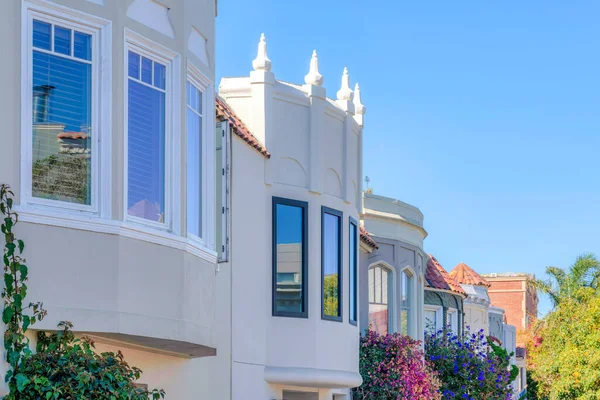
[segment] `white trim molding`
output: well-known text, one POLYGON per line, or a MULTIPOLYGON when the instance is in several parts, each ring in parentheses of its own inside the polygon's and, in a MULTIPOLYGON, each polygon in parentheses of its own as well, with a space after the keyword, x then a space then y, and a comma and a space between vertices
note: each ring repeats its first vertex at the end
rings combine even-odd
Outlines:
MULTIPOLYGON (((197 241, 206 247, 212 249, 216 249, 215 208, 216 197, 215 190, 216 169, 215 162, 215 154, 216 148, 215 141, 216 127, 214 105, 215 101, 214 94, 214 83, 192 63, 188 60, 186 83, 189 81, 191 85, 202 93, 202 126, 201 130, 202 166, 202 200, 202 231, 201 238, 191 235, 187 235, 192 240, 197 241)), ((187 164, 187 153, 186 155, 186 166, 187 164)), ((187 130, 185 136, 187 139, 187 130)))
POLYGON ((42 0, 27 0, 22 2, 21 61, 21 155, 20 200, 21 205, 40 207, 52 212, 57 211, 72 212, 76 214, 111 218, 111 142, 112 114, 111 110, 112 94, 112 22, 98 17, 42 0), (60 56, 65 58, 80 61, 91 65, 91 128, 93 141, 91 152, 91 194, 90 205, 82 205, 56 200, 37 198, 32 194, 33 138, 33 56, 32 33, 34 19, 91 35, 92 48, 91 61, 76 59, 70 56, 60 56))
POLYGON ((123 193, 124 217, 125 221, 145 227, 172 233, 176 235, 181 235, 181 164, 180 160, 181 118, 177 117, 181 115, 181 58, 178 53, 125 28, 124 62, 123 66, 124 76, 124 140, 124 169, 123 173, 124 181, 123 193), (164 214, 164 222, 155 222, 128 215, 128 90, 129 86, 128 63, 128 51, 134 52, 166 66, 165 89, 165 140, 164 191, 165 195, 164 214))
MULTIPOLYGON (((425 311, 430 311, 435 312, 435 331, 436 331, 443 328, 443 306, 438 306, 425 304, 423 310, 423 315, 425 316, 425 311)), ((425 329, 425 330, 429 330, 429 327, 427 326, 427 322, 428 321, 424 321, 425 329)), ((425 317, 424 316, 424 320, 427 318, 425 317)))
POLYGON ((19 216, 19 221, 29 223, 88 231, 104 234, 118 235, 172 248, 182 250, 214 264, 217 262, 217 252, 200 245, 193 241, 169 232, 162 231, 129 222, 91 217, 65 213, 48 213, 47 210, 38 208, 17 206, 15 209, 19 216))

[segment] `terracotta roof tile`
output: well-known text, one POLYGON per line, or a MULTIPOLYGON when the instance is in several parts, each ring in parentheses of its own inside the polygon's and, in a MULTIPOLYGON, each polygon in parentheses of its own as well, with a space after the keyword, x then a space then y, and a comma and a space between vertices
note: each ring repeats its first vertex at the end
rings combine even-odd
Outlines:
POLYGON ((216 101, 216 116, 218 121, 228 120, 230 127, 235 134, 251 146, 264 156, 270 158, 270 154, 262 143, 261 144, 224 100, 217 96, 216 101))
POLYGON ((434 256, 430 254, 428 259, 425 277, 428 285, 429 286, 436 289, 447 290, 464 295, 467 294, 456 280, 452 278, 434 256))
POLYGON ((370 247, 374 249, 378 249, 379 248, 377 244, 371 237, 367 231, 361 225, 360 230, 360 237, 361 241, 370 247))
POLYGON ((461 262, 450 272, 450 276, 454 278, 457 281, 462 284, 484 286, 488 287, 492 285, 466 264, 461 262))

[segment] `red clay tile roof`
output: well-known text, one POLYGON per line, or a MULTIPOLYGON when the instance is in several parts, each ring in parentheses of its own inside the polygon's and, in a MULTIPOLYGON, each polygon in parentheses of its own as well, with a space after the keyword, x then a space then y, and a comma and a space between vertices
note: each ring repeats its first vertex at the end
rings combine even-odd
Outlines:
POLYGON ((432 254, 430 254, 428 259, 425 277, 428 284, 432 288, 452 291, 462 295, 466 295, 465 291, 455 279, 451 277, 448 273, 432 254))
POLYGON ((485 286, 489 287, 492 285, 471 268, 467 265, 463 263, 459 263, 450 273, 450 276, 460 283, 462 284, 473 285, 485 286))
POLYGON ((228 120, 230 127, 234 133, 251 146, 264 156, 270 158, 270 154, 265 147, 261 144, 240 119, 224 100, 217 96, 216 101, 216 114, 217 120, 221 121, 228 120))
POLYGON ((60 139, 87 139, 88 135, 82 132, 61 132, 56 136, 60 139))
POLYGON ((370 247, 374 249, 378 249, 378 245, 377 244, 371 237, 367 231, 361 226, 360 229, 360 237, 361 241, 370 247))

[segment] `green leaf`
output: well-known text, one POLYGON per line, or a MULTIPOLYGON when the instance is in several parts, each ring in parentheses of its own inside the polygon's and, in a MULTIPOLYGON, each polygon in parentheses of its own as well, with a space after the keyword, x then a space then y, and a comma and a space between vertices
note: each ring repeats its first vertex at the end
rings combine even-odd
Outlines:
POLYGON ((22 254, 24 250, 25 245, 23 240, 19 239, 18 242, 19 253, 22 254))
POLYGON ((27 265, 21 264, 19 268, 20 274, 21 281, 22 280, 26 280, 28 275, 28 267, 26 266, 27 265))
POLYGON ((15 377, 15 379, 17 383, 17 390, 20 392, 24 392, 22 391, 26 388, 25 387, 30 381, 25 375, 21 374, 17 374, 15 377))
POLYGON ((30 325, 30 317, 26 315, 24 315, 23 318, 23 330, 24 332, 27 331, 27 330, 30 325))
POLYGON ((6 324, 8 324, 11 320, 14 314, 14 310, 12 306, 5 306, 2 316, 2 321, 6 324))
POLYGON ((4 280, 5 286, 7 290, 8 295, 10 296, 12 292, 13 288, 14 279, 12 274, 5 273, 4 276, 4 280))

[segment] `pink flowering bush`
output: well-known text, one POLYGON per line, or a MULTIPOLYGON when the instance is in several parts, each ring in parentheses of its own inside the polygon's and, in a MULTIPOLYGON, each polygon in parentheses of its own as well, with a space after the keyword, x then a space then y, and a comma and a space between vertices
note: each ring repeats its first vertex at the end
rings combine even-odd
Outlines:
POLYGON ((419 400, 442 399, 438 389, 440 385, 436 374, 424 360, 424 355, 419 342, 408 337, 397 334, 380 335, 374 331, 370 331, 361 339, 360 358, 360 372, 364 382, 360 387, 353 390, 353 399, 386 400, 401 400, 406 399, 419 400))

